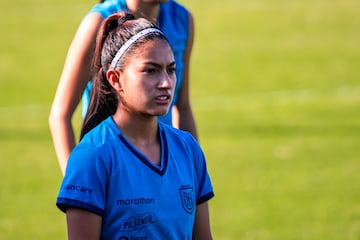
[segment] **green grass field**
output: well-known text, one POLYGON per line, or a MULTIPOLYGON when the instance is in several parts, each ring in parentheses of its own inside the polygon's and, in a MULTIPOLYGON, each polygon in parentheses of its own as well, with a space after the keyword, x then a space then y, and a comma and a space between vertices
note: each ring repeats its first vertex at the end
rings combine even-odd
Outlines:
MULTIPOLYGON (((251 0, 225 0, 221 2, 212 0, 180 0, 195 14, 196 34, 191 73, 191 98, 200 136, 200 142, 205 152, 216 195, 210 203, 212 232, 215 239, 268 240, 360 240, 360 97, 360 0, 251 0)), ((0 4, 0 231, 0 240, 37 239, 66 239, 65 217, 54 205, 61 178, 48 127, 47 118, 68 47, 82 17, 96 1, 2 0, 0 4)), ((80 117, 78 113, 74 120, 79 127, 80 117)))

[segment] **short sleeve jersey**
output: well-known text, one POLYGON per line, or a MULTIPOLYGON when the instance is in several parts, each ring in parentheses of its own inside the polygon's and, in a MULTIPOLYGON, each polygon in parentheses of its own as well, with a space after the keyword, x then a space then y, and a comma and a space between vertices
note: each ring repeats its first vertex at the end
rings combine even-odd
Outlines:
POLYGON ((131 144, 118 128, 111 116, 87 134, 75 148, 71 154, 66 172, 57 199, 57 205, 63 212, 70 206, 81 208, 102 216, 102 224, 101 239, 192 239, 192 234, 197 205, 207 201, 214 196, 212 185, 208 174, 204 155, 199 145, 189 133, 171 127, 159 122, 159 134, 161 142, 161 162, 160 166, 152 164, 136 147, 131 144))
MULTIPOLYGON (((159 121, 172 125, 171 110, 173 105, 177 102, 179 93, 183 80, 183 73, 185 64, 184 61, 184 57, 188 42, 189 32, 189 13, 185 7, 173 0, 169 0, 168 2, 161 4, 158 19, 158 25, 168 39, 173 50, 176 64, 176 72, 177 82, 175 88, 173 100, 169 111, 166 115, 159 117, 159 121)), ((95 5, 90 11, 90 13, 99 13, 104 19, 114 13, 128 10, 125 0, 106 0, 105 2, 95 5)), ((82 103, 83 107, 83 115, 84 117, 88 107, 90 96, 91 83, 90 82, 83 95, 83 99, 82 103)))

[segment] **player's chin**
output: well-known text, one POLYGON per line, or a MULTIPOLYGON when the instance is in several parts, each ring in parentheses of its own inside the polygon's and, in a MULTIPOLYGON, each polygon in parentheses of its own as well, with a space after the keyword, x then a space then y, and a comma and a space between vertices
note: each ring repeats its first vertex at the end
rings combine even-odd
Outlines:
POLYGON ((169 106, 164 106, 156 108, 156 110, 154 110, 153 115, 157 116, 161 117, 159 116, 163 116, 167 114, 169 110, 169 106))
POLYGON ((155 115, 159 116, 163 116, 167 114, 168 113, 168 109, 167 109, 163 111, 159 111, 158 114, 155 115))

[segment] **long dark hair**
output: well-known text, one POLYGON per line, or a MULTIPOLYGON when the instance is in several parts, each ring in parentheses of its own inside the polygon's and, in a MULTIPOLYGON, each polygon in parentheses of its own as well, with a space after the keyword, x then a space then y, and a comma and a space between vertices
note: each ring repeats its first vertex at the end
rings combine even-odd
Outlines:
MULTIPOLYGON (((80 139, 88 132, 99 124, 99 123, 115 113, 118 105, 119 100, 117 94, 107 80, 106 75, 112 60, 122 45, 133 36, 139 32, 147 28, 158 28, 157 25, 143 18, 136 19, 131 13, 125 12, 120 12, 112 15, 105 19, 101 25, 96 40, 96 46, 93 60, 92 73, 93 77, 92 82, 92 87, 89 107, 82 126, 80 139)), ((159 34, 153 33, 136 41, 119 60, 116 66, 117 69, 122 69, 126 60, 133 52, 136 47, 150 39, 156 38, 166 39, 163 35, 159 34)))

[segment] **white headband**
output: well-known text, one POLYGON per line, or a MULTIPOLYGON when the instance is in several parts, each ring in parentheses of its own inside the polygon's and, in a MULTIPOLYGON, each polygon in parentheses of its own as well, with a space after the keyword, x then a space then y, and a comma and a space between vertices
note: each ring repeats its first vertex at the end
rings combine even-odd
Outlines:
POLYGON ((116 66, 119 60, 128 48, 137 41, 146 35, 153 33, 159 33, 162 35, 164 35, 159 29, 155 28, 148 28, 139 32, 133 36, 127 41, 123 44, 116 54, 111 63, 111 65, 110 69, 115 69, 116 66))

